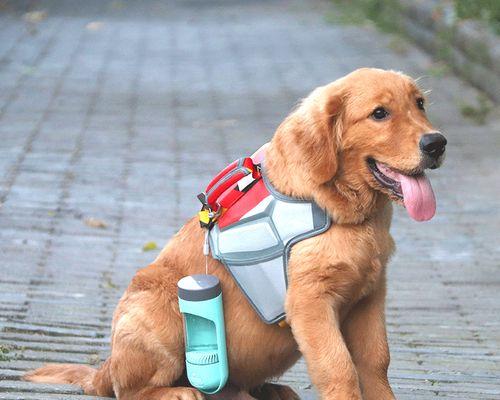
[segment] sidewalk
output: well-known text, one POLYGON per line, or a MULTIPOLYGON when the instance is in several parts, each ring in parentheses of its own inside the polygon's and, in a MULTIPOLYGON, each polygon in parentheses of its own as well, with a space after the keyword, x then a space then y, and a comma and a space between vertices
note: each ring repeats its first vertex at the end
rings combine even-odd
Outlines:
MULTIPOLYGON (((17 380, 24 371, 48 361, 96 364, 106 358, 111 315, 116 303, 137 268, 147 265, 172 234, 199 209, 195 195, 222 166, 242 155, 249 154, 267 140, 298 99, 316 87, 364 65, 402 70, 420 80, 422 87, 431 88, 429 112, 436 125, 445 132, 449 142, 447 160, 443 168, 430 174, 438 201, 438 214, 430 223, 416 224, 397 208, 392 231, 399 249, 390 266, 387 314, 392 360, 389 377, 399 399, 415 400, 437 398, 481 400, 500 399, 500 271, 498 154, 500 147, 500 133, 498 113, 479 126, 461 117, 460 104, 475 102, 477 92, 452 75, 438 76, 429 56, 412 46, 392 51, 391 38, 369 28, 332 25, 324 20, 328 4, 320 1, 203 1, 141 2, 143 7, 119 1, 58 2, 54 0, 37 5, 48 12, 46 18, 30 25, 31 35, 20 17, 0 12, 0 399, 88 399, 72 386, 36 385, 17 380), (147 242, 157 243, 158 249, 142 251, 147 242)), ((281 379, 300 390, 304 399, 316 399, 302 361, 281 379)))

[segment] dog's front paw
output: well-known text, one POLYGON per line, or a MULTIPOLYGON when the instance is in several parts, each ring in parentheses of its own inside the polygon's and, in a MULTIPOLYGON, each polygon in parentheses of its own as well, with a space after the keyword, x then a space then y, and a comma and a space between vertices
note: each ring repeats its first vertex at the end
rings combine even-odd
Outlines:
POLYGON ((257 400, 246 391, 243 391, 229 384, 220 392, 216 394, 207 395, 208 400, 257 400))
POLYGON ((295 391, 288 386, 278 384, 270 383, 265 383, 265 384, 256 389, 251 392, 252 395, 259 400, 300 400, 300 398, 295 391))

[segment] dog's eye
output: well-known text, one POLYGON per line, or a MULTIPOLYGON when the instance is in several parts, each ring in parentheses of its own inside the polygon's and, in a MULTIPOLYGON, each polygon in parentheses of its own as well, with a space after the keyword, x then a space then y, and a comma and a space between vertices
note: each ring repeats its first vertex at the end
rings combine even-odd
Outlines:
POLYGON ((416 100, 416 104, 419 109, 423 111, 425 111, 425 102, 423 98, 419 98, 416 100))
POLYGON ((372 112, 371 116, 374 120, 378 120, 378 121, 386 119, 389 115, 389 113, 386 109, 382 107, 378 107, 372 112))

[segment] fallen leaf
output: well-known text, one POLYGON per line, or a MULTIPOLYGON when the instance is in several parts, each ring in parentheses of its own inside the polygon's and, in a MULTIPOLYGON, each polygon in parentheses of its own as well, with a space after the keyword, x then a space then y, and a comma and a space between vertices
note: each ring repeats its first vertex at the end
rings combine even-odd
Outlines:
POLYGON ((22 66, 21 72, 23 75, 27 75, 29 76, 33 75, 36 71, 36 68, 32 66, 26 65, 24 66, 22 66))
POLYGON ((147 251, 151 251, 157 249, 158 247, 156 243, 157 242, 151 241, 144 244, 142 250, 146 252, 147 251))
POLYGON ((25 13, 23 16, 23 18, 26 22, 34 24, 38 23, 42 21, 47 18, 48 14, 45 10, 36 10, 38 11, 33 11, 25 13))
POLYGON ((107 224, 103 221, 96 218, 90 217, 84 219, 84 223, 88 226, 94 228, 104 229, 107 228, 107 224))
POLYGON ((87 30, 92 31, 98 31, 102 29, 104 25, 104 23, 100 21, 91 21, 93 22, 89 22, 85 27, 87 30))
POLYGON ((106 287, 109 288, 115 289, 119 287, 112 281, 110 277, 106 277, 104 282, 106 287))
POLYGON ((125 7, 125 3, 123 1, 119 0, 114 0, 116 1, 112 1, 110 7, 115 10, 120 10, 124 8, 125 7))
POLYGON ((100 358, 98 354, 90 354, 88 357, 88 364, 92 365, 96 365, 100 363, 100 358))
POLYGON ((235 119, 221 119, 213 121, 213 123, 214 127, 219 128, 233 127, 236 126, 238 121, 235 119))

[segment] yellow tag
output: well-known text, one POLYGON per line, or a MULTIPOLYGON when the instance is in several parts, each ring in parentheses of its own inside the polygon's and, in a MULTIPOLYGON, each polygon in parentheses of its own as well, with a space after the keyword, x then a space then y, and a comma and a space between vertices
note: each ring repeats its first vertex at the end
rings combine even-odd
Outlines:
POLYGON ((210 219, 209 212, 208 210, 203 210, 198 213, 199 219, 201 223, 209 225, 208 224, 210 223, 210 219))

